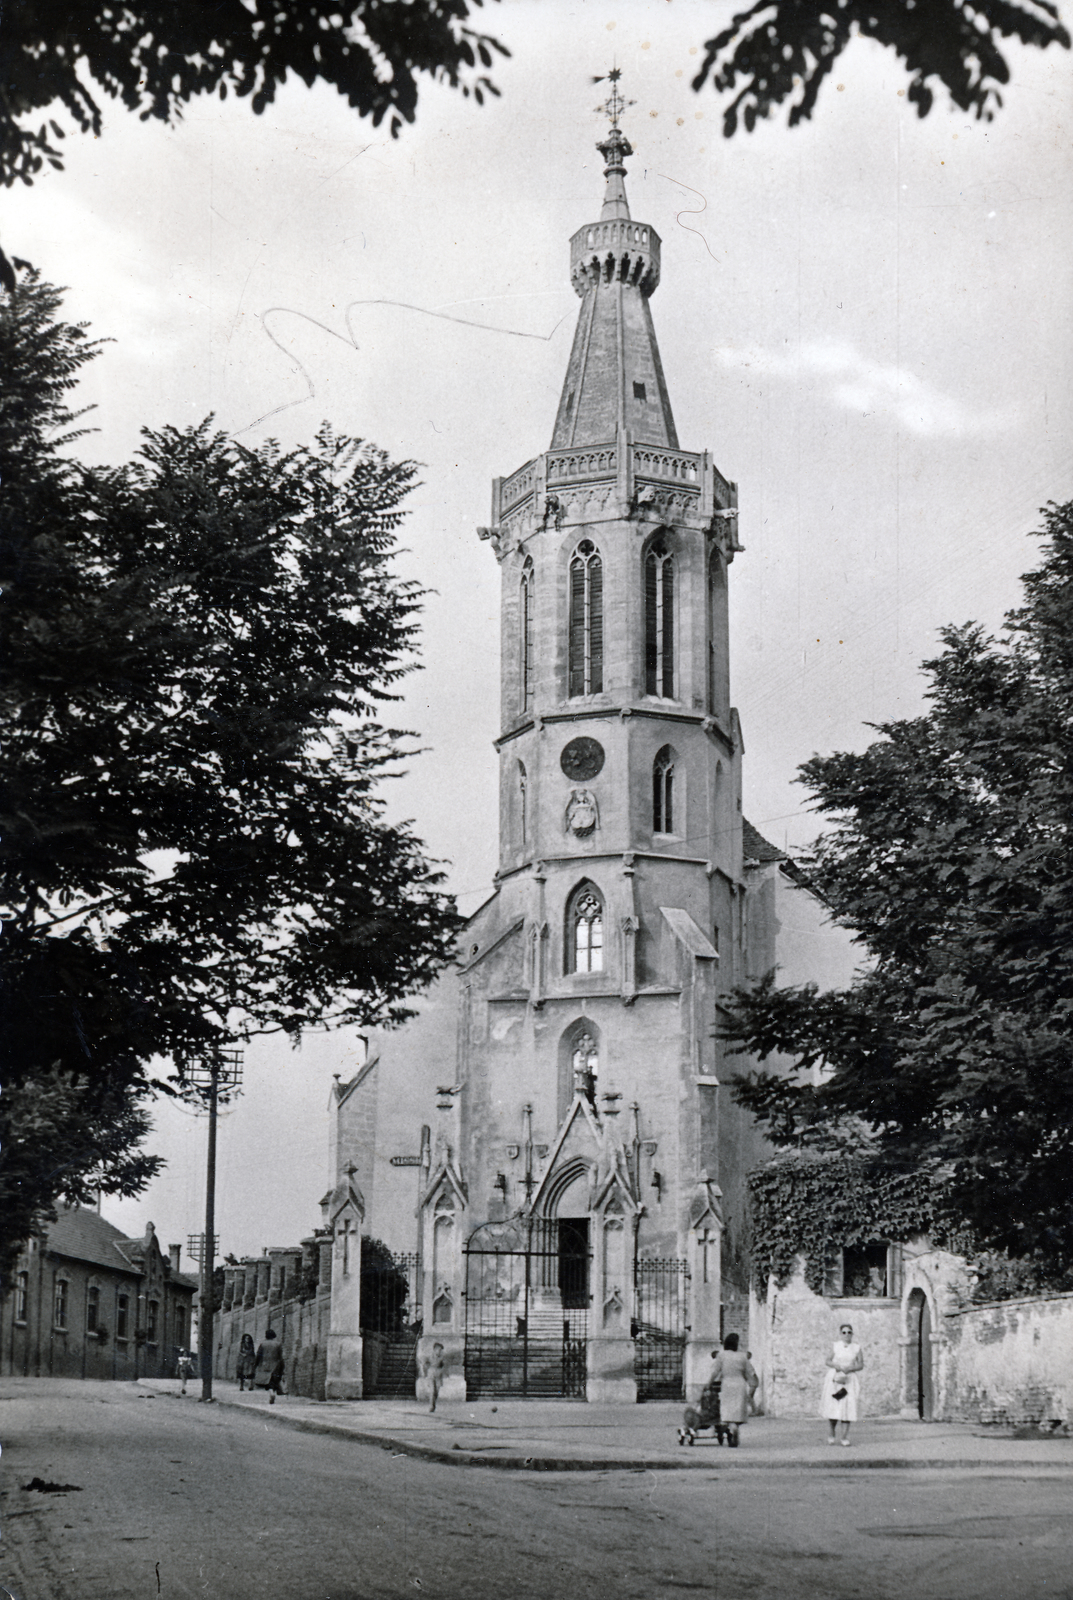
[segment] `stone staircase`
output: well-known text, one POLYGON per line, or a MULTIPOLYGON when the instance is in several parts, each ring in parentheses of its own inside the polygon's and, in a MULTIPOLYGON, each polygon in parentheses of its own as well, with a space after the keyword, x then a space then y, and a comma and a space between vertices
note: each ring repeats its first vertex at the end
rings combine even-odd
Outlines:
POLYGON ((417 1375, 416 1351, 418 1342, 412 1337, 402 1341, 393 1342, 384 1349, 375 1382, 365 1393, 365 1399, 381 1399, 414 1398, 417 1375))

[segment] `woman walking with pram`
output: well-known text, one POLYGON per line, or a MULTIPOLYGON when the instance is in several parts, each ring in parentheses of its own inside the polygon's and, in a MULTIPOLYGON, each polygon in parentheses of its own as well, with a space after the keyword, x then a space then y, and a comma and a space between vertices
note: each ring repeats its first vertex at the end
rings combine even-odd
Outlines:
POLYGON ((713 1351, 714 1364, 709 1381, 702 1394, 698 1408, 687 1407, 682 1427, 679 1431, 679 1443, 693 1445, 698 1431, 713 1427, 716 1440, 721 1444, 725 1442, 733 1449, 739 1446, 739 1427, 748 1420, 751 1398, 758 1385, 758 1377, 747 1354, 740 1351, 738 1333, 730 1333, 724 1339, 722 1351, 713 1351))

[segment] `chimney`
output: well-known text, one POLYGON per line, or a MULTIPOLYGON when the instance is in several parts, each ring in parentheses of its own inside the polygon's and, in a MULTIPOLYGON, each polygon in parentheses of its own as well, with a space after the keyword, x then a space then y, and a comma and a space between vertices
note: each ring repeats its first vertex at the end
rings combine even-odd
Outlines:
POLYGON ((182 1248, 181 1244, 169 1244, 168 1249, 172 1271, 178 1273, 181 1269, 181 1254, 182 1248))

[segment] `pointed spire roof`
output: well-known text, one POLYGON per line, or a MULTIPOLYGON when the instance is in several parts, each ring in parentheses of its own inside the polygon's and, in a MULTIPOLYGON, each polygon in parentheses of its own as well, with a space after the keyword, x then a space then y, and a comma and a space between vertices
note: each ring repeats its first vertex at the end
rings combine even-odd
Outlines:
POLYGON ((571 239, 571 279, 582 304, 552 439, 552 449, 612 442, 622 428, 638 441, 677 448, 678 442, 649 304, 660 277, 660 237, 649 225, 632 221, 625 189, 626 159, 633 151, 618 122, 627 104, 618 90, 619 68, 608 74, 613 88, 602 110, 611 121, 607 137, 596 144, 605 161, 605 195, 599 221, 582 227, 571 239))

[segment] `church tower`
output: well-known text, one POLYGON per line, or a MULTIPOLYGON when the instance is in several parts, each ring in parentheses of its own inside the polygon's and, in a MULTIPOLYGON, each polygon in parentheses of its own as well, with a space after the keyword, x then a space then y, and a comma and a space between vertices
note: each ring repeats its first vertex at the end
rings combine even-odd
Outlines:
MULTIPOLYGON (((431 1052, 439 1092, 434 1109, 414 1100, 414 1123, 430 1122, 418 1222, 423 1289, 421 1353, 443 1344, 452 1394, 565 1394, 617 1401, 698 1391, 723 1328, 747 1326, 743 1178, 765 1147, 719 1084, 718 1004, 743 976, 748 890, 740 799, 741 734, 728 694, 727 573, 737 547, 736 491, 707 454, 680 448, 650 307, 661 276, 661 238, 629 212, 618 75, 612 74, 602 211, 570 239, 570 275, 581 306, 549 449, 493 483, 491 523, 478 531, 494 552, 501 573, 500 855, 494 893, 468 923, 456 966, 432 1003, 438 1025, 413 1037, 427 1077, 431 1052), (445 1036, 446 995, 457 1037, 445 1036)), ((395 1095, 421 1076, 403 1036, 385 1043, 380 1070, 396 1055, 395 1095)))

